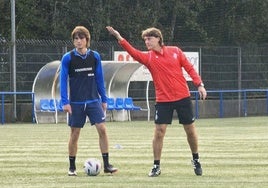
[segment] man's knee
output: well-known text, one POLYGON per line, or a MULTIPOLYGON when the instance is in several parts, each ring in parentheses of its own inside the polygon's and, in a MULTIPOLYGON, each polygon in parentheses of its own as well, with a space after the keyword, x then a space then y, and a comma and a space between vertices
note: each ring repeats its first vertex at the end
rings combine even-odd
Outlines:
POLYGON ((105 135, 106 135, 106 127, 104 123, 99 123, 101 124, 97 124, 95 125, 97 129, 100 136, 105 135))
POLYGON ((165 134, 166 130, 166 128, 167 127, 163 126, 156 125, 155 132, 155 136, 159 138, 163 138, 165 134))
POLYGON ((197 134, 196 133, 196 132, 194 124, 190 124, 188 125, 184 125, 184 128, 187 135, 197 134))

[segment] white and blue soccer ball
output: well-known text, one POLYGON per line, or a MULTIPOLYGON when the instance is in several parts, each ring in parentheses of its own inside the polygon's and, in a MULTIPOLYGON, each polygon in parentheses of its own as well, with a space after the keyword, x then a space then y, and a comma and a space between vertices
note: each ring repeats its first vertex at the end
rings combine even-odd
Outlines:
POLYGON ((100 160, 99 160, 95 158, 90 158, 86 160, 84 164, 84 169, 85 173, 89 176, 96 176, 100 173, 101 169, 101 164, 100 160))

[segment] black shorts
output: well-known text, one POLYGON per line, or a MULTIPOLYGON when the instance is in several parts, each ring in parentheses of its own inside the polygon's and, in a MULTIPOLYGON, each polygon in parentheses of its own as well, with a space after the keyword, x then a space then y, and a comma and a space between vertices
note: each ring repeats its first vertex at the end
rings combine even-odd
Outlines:
POLYGON ((184 98, 184 99, 172 102, 157 102, 155 106, 155 124, 171 124, 174 110, 176 110, 179 122, 181 124, 185 125, 193 123, 195 120, 195 118, 193 112, 193 108, 192 103, 190 97, 186 98, 184 98))

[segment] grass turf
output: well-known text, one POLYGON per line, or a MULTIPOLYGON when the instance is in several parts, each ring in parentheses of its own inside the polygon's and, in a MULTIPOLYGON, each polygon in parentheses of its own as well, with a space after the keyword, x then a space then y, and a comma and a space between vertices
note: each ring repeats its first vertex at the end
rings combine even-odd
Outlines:
POLYGON ((68 153, 67 146, 69 135, 69 127, 64 124, 6 124, 0 127, 0 165, 1 173, 0 177, 1 187, 78 187, 99 187, 103 188, 110 187, 120 188, 159 187, 205 187, 268 187, 268 156, 267 152, 268 138, 267 134, 268 130, 268 117, 249 117, 245 118, 200 119, 195 122, 199 136, 199 149, 203 171, 203 176, 195 176, 190 162, 191 155, 183 129, 175 119, 172 125, 168 127, 164 143, 161 162, 162 173, 159 177, 151 178, 147 175, 152 166, 153 159, 152 152, 153 122, 140 121, 134 122, 107 122, 107 128, 110 144, 110 162, 120 170, 115 176, 102 173, 95 177, 89 177, 83 171, 83 164, 86 159, 92 157, 98 158, 102 161, 98 145, 98 137, 94 126, 85 126, 80 135, 77 159, 77 177, 67 177, 68 163, 68 153))

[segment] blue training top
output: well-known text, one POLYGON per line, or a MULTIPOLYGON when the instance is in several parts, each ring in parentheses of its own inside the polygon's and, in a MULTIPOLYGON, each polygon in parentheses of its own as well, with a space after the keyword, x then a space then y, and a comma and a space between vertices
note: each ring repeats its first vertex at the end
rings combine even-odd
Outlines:
POLYGON ((104 81, 100 56, 98 52, 89 49, 85 55, 82 55, 77 52, 75 48, 71 51, 70 51, 63 55, 61 62, 60 73, 60 93, 63 106, 64 105, 72 103, 75 104, 82 104, 89 103, 97 101, 101 98, 102 103, 107 103, 106 89, 105 91, 104 81), (68 86, 69 88, 69 99, 68 96, 68 86), (69 80, 69 86, 68 83, 68 78, 69 80))

